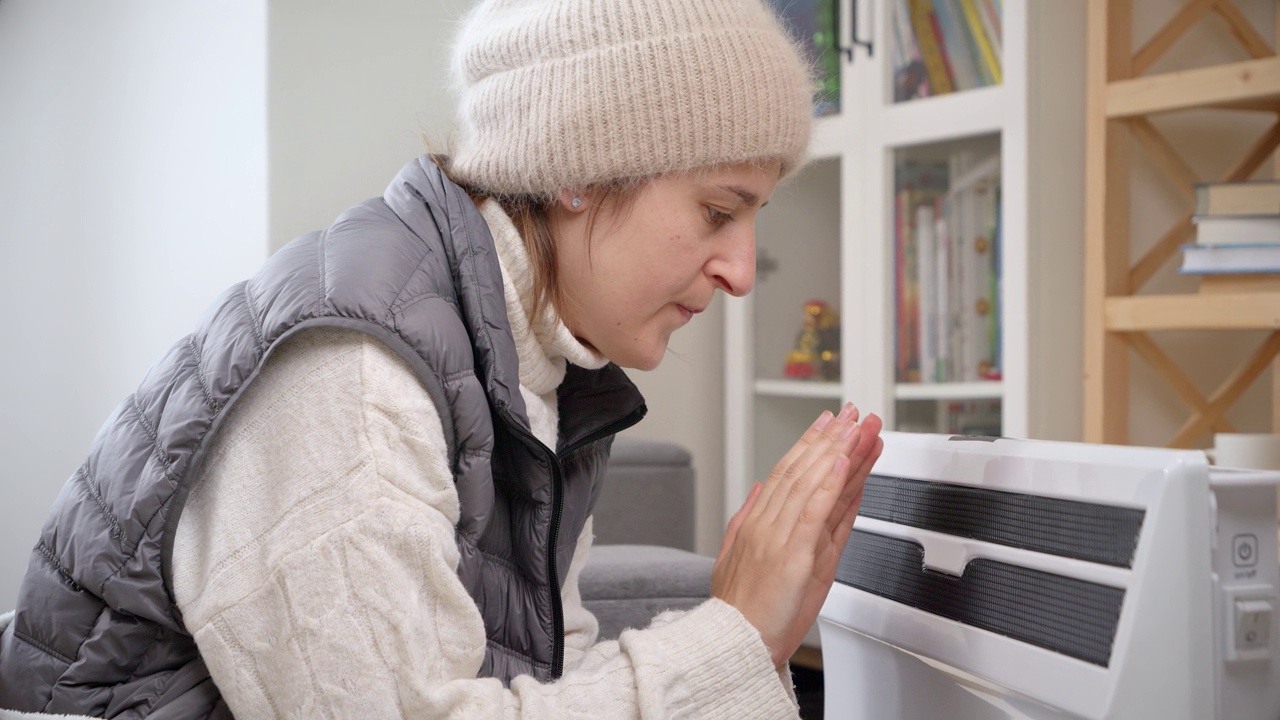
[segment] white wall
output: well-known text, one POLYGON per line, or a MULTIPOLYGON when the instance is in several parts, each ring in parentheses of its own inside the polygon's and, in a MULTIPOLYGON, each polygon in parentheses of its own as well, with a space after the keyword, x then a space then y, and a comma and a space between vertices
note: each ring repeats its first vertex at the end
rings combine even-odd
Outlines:
POLYGON ((13 606, 30 551, 54 496, 80 463, 101 422, 171 343, 192 329, 203 308, 226 286, 250 274, 266 256, 266 205, 265 4, 246 0, 192 3, 157 0, 4 0, 0 5, 0 302, 0 491, 5 517, 0 523, 0 612, 13 606))
POLYGON ((439 151, 447 146, 456 104, 447 89, 449 48, 457 23, 472 4, 471 0, 268 0, 268 76, 270 187, 269 233, 273 250, 298 235, 328 226, 341 211, 366 198, 380 196, 403 164, 425 152, 424 134, 439 151))

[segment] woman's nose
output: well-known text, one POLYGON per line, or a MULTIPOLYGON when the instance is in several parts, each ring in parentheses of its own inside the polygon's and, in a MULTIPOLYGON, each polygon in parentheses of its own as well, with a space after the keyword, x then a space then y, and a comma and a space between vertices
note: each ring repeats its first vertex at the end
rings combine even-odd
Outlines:
POLYGON ((736 297, 745 296, 753 289, 756 269, 756 249, 754 230, 739 238, 735 238, 713 262, 709 269, 717 285, 727 293, 736 297))

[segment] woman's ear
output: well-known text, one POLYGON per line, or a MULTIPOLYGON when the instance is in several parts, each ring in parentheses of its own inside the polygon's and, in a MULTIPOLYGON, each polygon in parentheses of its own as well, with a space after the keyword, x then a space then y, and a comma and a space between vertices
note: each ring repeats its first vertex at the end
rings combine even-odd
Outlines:
POLYGON ((557 198, 559 203, 563 209, 569 212, 574 213, 580 212, 586 209, 587 200, 583 192, 577 189, 567 188, 559 190, 557 198))

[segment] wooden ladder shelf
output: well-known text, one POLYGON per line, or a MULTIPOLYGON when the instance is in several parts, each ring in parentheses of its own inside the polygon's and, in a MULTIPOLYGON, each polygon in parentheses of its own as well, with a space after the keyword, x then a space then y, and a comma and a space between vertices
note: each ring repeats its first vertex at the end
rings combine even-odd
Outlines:
POLYGON ((1139 294, 1149 281, 1192 240, 1196 177, 1175 149, 1147 118, 1152 114, 1200 108, 1215 108, 1274 113, 1277 119, 1223 176, 1212 180, 1237 181, 1250 179, 1280 146, 1280 56, 1248 22, 1231 0, 1191 0, 1136 53, 1131 50, 1133 0, 1089 0, 1085 279, 1085 440, 1125 445, 1129 438, 1129 358, 1135 353, 1149 364, 1188 407, 1189 416, 1167 444, 1172 447, 1195 447, 1207 432, 1234 432, 1224 413, 1272 366, 1272 431, 1280 431, 1280 276, 1205 277, 1199 292, 1177 295, 1139 294), (1207 398, 1202 394, 1171 358, 1147 334, 1155 330, 1271 330, 1258 349, 1207 398), (1137 263, 1130 263, 1130 147, 1136 140, 1185 199, 1187 210, 1137 263), (1213 12, 1219 15, 1251 59, 1190 70, 1143 75, 1187 30, 1213 12))

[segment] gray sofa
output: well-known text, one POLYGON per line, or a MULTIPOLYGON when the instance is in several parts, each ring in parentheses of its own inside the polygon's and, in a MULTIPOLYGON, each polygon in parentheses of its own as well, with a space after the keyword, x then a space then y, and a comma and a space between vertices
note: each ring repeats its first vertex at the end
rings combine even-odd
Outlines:
POLYGON ((644 628, 653 616, 667 609, 688 609, 708 599, 713 558, 694 554, 695 506, 694 472, 689 452, 676 444, 642 440, 620 436, 615 442, 602 493, 594 512, 595 546, 579 580, 584 606, 595 614, 600 623, 600 640, 616 638, 625 628, 644 628))

